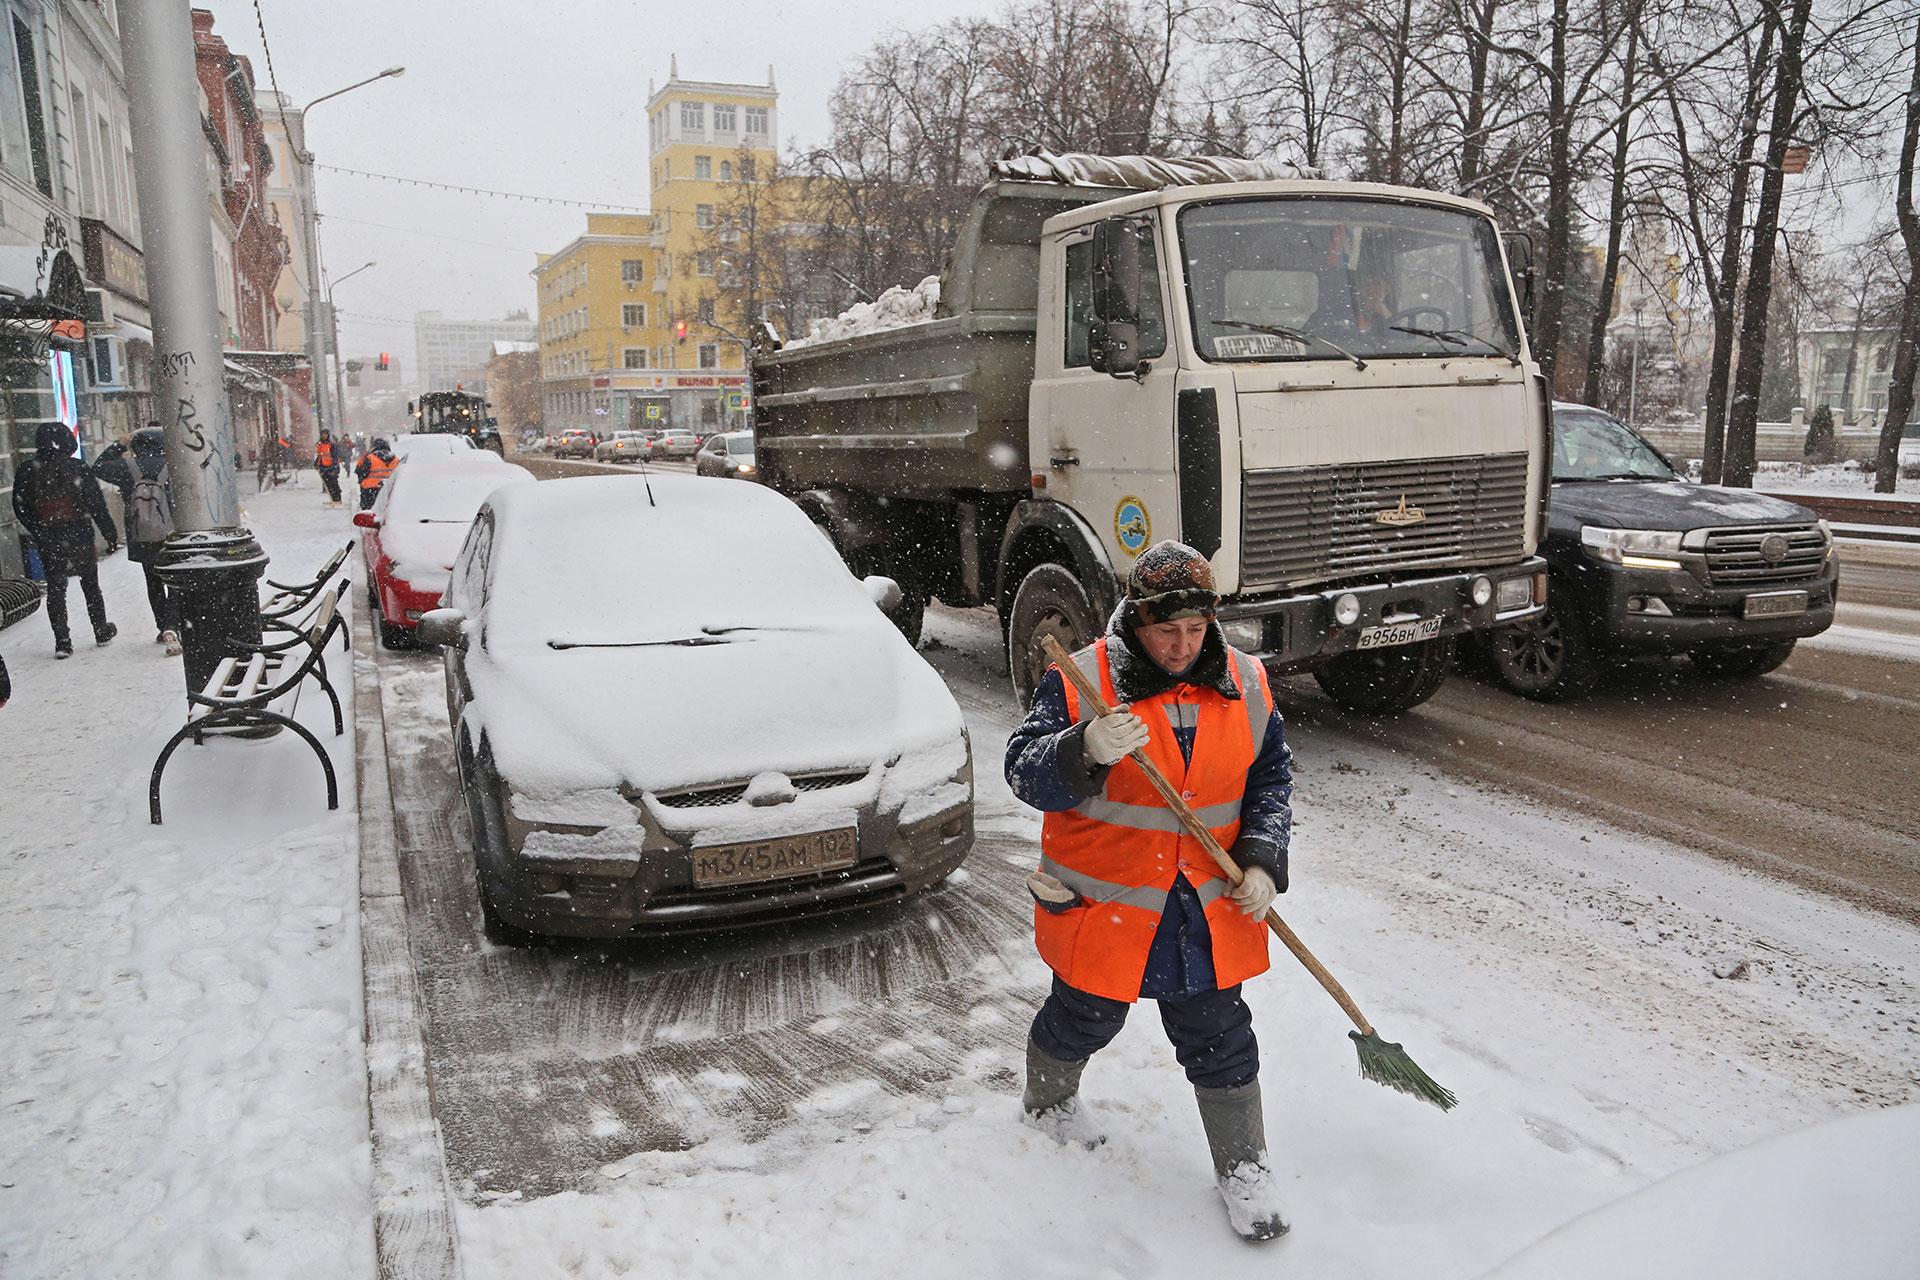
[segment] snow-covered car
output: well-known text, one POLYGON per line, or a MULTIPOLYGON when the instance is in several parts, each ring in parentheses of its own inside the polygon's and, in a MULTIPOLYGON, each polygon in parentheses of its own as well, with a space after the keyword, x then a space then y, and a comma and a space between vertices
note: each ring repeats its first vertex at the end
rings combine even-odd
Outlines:
POLYGON ((371 509, 355 513, 354 524, 365 530, 361 542, 366 565, 370 608, 381 641, 386 648, 407 648, 422 615, 438 607, 451 569, 476 513, 489 494, 501 486, 534 482, 533 474, 486 451, 467 449, 463 457, 415 454, 407 466, 397 467, 371 509))
POLYGON ((404 462, 410 458, 468 458, 480 451, 473 448, 473 441, 449 431, 411 431, 387 438, 387 443, 397 461, 404 462))
POLYGON ((751 432, 731 432, 710 437, 696 456, 696 472, 700 475, 752 479, 756 474, 753 436, 751 432))
POLYGON ((659 433, 658 437, 652 441, 650 457, 657 459, 686 459, 694 457, 699 445, 698 437, 691 429, 669 428, 659 433))
POLYGON ((831 545, 791 501, 761 486, 655 473, 648 488, 640 477, 584 477, 506 488, 486 502, 456 563, 445 607, 424 619, 421 638, 443 645, 448 701, 487 929, 500 940, 528 933, 588 937, 643 935, 762 922, 892 900, 939 883, 962 863, 974 840, 972 759, 963 717, 945 684, 882 611, 900 599, 890 579, 852 577, 831 545))
POLYGON ((591 458, 596 442, 592 433, 583 429, 567 429, 560 434, 550 451, 554 457, 568 457, 591 458))
POLYGON ((636 431, 618 432, 594 447, 593 456, 595 461, 611 463, 636 462, 646 458, 646 438, 643 432, 636 431))

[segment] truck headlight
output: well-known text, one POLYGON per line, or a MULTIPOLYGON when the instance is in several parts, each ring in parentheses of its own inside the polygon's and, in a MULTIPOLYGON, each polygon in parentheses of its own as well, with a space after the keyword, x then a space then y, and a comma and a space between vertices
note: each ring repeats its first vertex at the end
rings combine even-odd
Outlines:
POLYGON ((1263 620, 1258 617, 1221 622, 1221 629, 1225 640, 1232 646, 1245 652, 1257 652, 1264 646, 1265 628, 1263 620))
POLYGON ((1532 580, 1529 575, 1502 580, 1496 587, 1496 612, 1502 613, 1527 608, 1532 604, 1532 580))
POLYGON ((1596 526, 1582 526, 1581 543, 1588 554, 1600 560, 1627 568, 1676 572, 1684 567, 1681 561, 1670 557, 1681 550, 1682 533, 1672 531, 1650 531, 1618 529, 1596 526))
POLYGON ((1484 606, 1493 598, 1494 588, 1492 580, 1483 575, 1474 577, 1470 585, 1470 594, 1472 602, 1476 607, 1484 606))
POLYGON ((1343 627, 1353 625, 1359 618, 1361 609, 1359 598, 1353 593, 1349 592, 1341 595, 1334 601, 1333 614, 1335 623, 1343 627))

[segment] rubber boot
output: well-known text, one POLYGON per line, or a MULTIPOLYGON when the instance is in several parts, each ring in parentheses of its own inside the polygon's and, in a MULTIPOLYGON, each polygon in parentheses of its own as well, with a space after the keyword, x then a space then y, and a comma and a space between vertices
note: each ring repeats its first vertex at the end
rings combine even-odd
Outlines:
POLYGON ((1022 1102, 1024 1123, 1063 1144, 1076 1143, 1090 1150, 1104 1142, 1105 1137, 1083 1106, 1077 1090, 1087 1061, 1071 1062, 1056 1059, 1045 1053, 1030 1037, 1027 1046, 1027 1073, 1022 1102))
POLYGON ((1288 1231, 1277 1181, 1268 1162, 1259 1082, 1255 1080, 1235 1088, 1215 1089, 1196 1086, 1195 1093, 1213 1161, 1217 1183, 1234 1230, 1245 1239, 1267 1241, 1288 1231))

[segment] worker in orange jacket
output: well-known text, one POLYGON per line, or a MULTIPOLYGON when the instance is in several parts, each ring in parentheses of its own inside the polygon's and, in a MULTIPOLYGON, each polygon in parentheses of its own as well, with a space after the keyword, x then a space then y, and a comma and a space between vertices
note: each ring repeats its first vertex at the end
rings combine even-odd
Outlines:
POLYGON ((380 490, 397 463, 386 437, 375 437, 370 450, 359 459, 354 468, 360 487, 360 510, 372 508, 380 490))
POLYGON ((339 480, 341 458, 329 429, 321 428, 315 449, 314 464, 326 492, 329 506, 339 506, 343 503, 339 480))
POLYGON ((1031 880, 1037 949, 1054 973, 1052 989, 1030 1029, 1023 1110, 1027 1123, 1060 1139, 1092 1144, 1103 1139, 1077 1096, 1086 1062, 1117 1035, 1134 1001, 1152 998, 1194 1090, 1231 1225, 1247 1239, 1270 1239, 1288 1229, 1266 1145, 1258 1077, 1258 1049, 1241 984, 1268 968, 1265 916, 1276 893, 1286 890, 1292 773, 1284 726, 1259 661, 1226 645, 1214 615, 1219 602, 1210 565, 1195 548, 1167 540, 1142 552, 1104 637, 1072 657, 1114 711, 1098 718, 1055 667, 1038 684, 1030 714, 1009 740, 1005 770, 1014 794, 1043 813, 1041 866, 1031 880), (1246 874, 1233 887, 1127 756, 1136 749, 1152 759, 1246 874))

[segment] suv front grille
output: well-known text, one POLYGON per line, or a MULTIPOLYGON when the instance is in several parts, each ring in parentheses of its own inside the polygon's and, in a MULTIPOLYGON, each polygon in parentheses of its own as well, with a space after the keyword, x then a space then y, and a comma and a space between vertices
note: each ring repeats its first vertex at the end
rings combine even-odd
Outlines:
POLYGON ((1709 585, 1722 587, 1733 586, 1744 587, 1788 583, 1819 575, 1828 552, 1828 540, 1815 524, 1797 524, 1708 530, 1705 549, 1709 585), (1780 537, 1786 541, 1778 559, 1768 560, 1764 549, 1768 538, 1780 537))
POLYGON ((1524 452, 1498 455, 1422 459, 1248 472, 1244 483, 1242 590, 1333 580, 1373 573, 1475 566, 1519 559, 1524 552, 1528 457, 1524 452), (1423 513, 1420 520, 1400 525, 1380 523, 1378 515, 1403 507, 1423 513))

